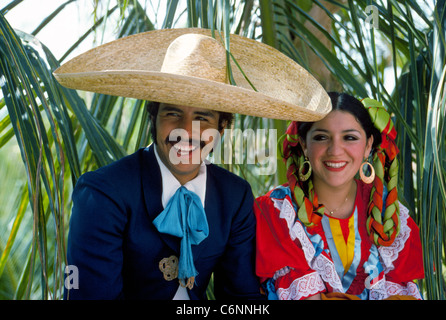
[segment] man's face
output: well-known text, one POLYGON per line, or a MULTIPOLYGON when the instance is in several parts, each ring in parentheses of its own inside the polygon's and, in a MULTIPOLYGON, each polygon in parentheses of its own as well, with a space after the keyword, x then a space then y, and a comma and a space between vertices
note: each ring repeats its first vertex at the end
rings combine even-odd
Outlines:
POLYGON ((216 111, 205 109, 165 104, 161 102, 156 119, 156 143, 157 151, 161 160, 164 164, 178 180, 182 185, 196 177, 199 171, 201 163, 209 153, 216 141, 212 138, 208 138, 208 134, 203 135, 203 131, 210 129, 208 132, 218 132, 219 116, 221 115, 216 111))

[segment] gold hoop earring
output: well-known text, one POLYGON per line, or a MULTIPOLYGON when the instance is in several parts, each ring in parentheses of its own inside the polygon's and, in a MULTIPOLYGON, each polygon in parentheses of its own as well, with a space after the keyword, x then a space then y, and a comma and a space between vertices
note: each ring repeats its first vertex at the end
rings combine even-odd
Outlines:
POLYGON ((361 180, 365 183, 367 184, 371 184, 374 181, 375 177, 375 172, 374 168, 370 162, 366 161, 364 161, 361 166, 360 168, 360 172, 359 172, 361 180), (370 175, 368 176, 365 175, 364 170, 364 166, 368 166, 370 168, 366 169, 370 171, 370 175))
POLYGON ((311 175, 312 171, 311 163, 309 161, 307 157, 306 157, 304 162, 299 166, 298 175, 299 173, 299 180, 305 182, 303 181, 307 181, 311 175), (305 166, 306 164, 308 167, 308 169, 306 173, 305 174, 303 173, 305 166))

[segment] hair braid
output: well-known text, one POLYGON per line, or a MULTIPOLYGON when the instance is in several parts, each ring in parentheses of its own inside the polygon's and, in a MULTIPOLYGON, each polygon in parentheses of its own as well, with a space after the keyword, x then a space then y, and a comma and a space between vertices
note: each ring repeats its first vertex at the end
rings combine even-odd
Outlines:
POLYGON ((370 196, 370 201, 368 209, 367 228, 371 240, 377 245, 388 246, 392 244, 399 231, 400 224, 399 217, 399 206, 397 189, 398 179, 398 161, 396 156, 398 151, 394 140, 396 136, 396 131, 389 115, 383 106, 377 101, 372 99, 367 98, 362 101, 367 109, 374 125, 381 132, 382 142, 378 147, 373 157, 373 164, 376 174, 370 196))
POLYGON ((306 183, 299 180, 298 175, 298 169, 306 159, 299 145, 298 122, 292 122, 284 136, 282 156, 286 163, 287 171, 287 177, 293 198, 298 207, 298 211, 297 214, 299 219, 305 226, 310 227, 319 224, 322 218, 324 210, 323 206, 318 204, 317 194, 314 191, 312 180, 308 180, 306 183))

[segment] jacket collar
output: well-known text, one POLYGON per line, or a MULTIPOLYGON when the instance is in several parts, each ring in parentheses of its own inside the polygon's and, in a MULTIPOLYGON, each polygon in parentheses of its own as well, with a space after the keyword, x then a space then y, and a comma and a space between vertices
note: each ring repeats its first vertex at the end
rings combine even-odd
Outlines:
MULTIPOLYGON (((154 149, 155 147, 153 143, 152 145, 143 150, 142 163, 142 182, 145 204, 148 215, 151 222, 163 211, 162 199, 162 180, 160 168, 156 159, 154 149)), ((180 238, 167 234, 159 233, 160 238, 176 253, 179 258, 180 246, 180 238)), ((213 203, 211 199, 213 192, 209 192, 212 184, 209 180, 210 175, 207 173, 205 204, 213 203)), ((201 244, 197 246, 192 246, 192 250, 195 262, 197 260, 204 247, 205 246, 201 244)), ((209 224, 211 224, 212 217, 209 213, 215 210, 206 210, 205 206, 205 210, 209 224)), ((154 232, 158 232, 154 226, 153 227, 154 232)))
MULTIPOLYGON (((167 204, 170 199, 181 185, 177 179, 171 172, 163 163, 158 155, 156 147, 153 147, 154 152, 157 162, 157 163, 160 168, 162 180, 162 204, 165 209, 167 204)), ((198 176, 185 184, 184 185, 188 190, 193 192, 198 195, 200 199, 204 208, 204 203, 206 188, 206 177, 207 179, 206 170, 207 168, 204 162, 200 165, 198 176)))

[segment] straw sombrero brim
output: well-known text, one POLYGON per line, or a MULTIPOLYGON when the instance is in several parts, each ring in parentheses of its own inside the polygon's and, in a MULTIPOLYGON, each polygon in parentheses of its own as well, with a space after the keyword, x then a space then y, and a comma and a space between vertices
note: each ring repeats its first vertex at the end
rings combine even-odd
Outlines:
POLYGON ((286 120, 305 121, 318 121, 331 111, 331 102, 326 92, 312 75, 288 57, 271 47, 256 41, 235 35, 230 36, 230 51, 244 73, 232 62, 231 67, 236 85, 232 85, 191 76, 173 74, 160 71, 167 48, 172 41, 181 35, 188 33, 197 33, 210 36, 212 31, 204 29, 165 29, 142 33, 116 40, 93 49, 69 61, 56 70, 54 74, 59 83, 69 88, 105 94, 215 110, 219 111, 286 120))

